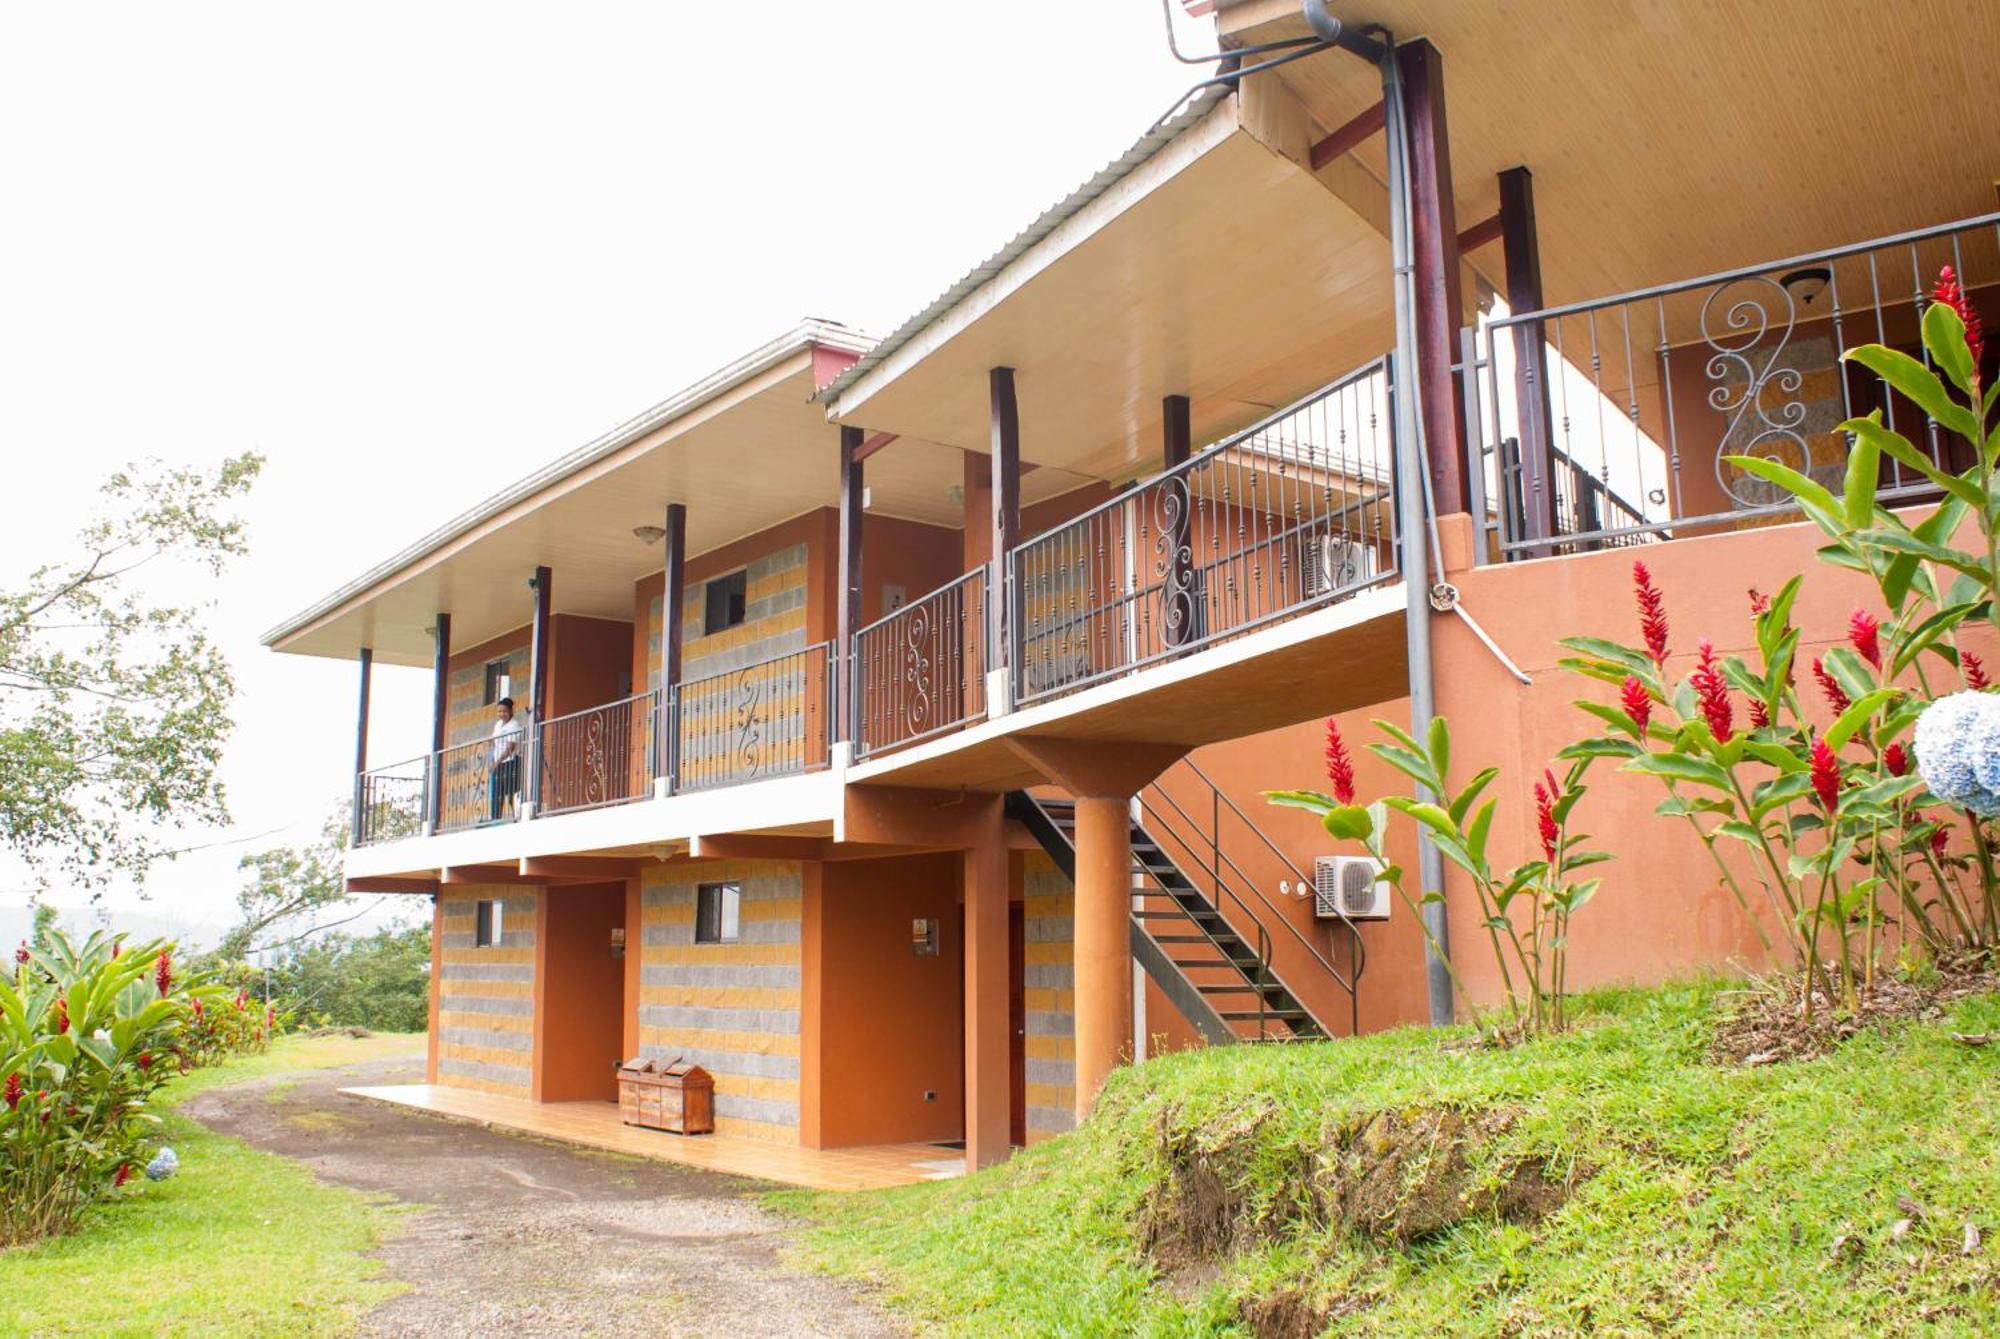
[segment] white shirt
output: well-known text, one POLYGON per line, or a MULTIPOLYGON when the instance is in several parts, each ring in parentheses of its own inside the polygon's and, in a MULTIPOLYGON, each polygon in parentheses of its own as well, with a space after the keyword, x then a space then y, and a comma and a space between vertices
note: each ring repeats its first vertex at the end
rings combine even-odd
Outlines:
POLYGON ((520 718, 516 715, 510 719, 496 720, 491 734, 493 761, 497 764, 516 756, 524 730, 520 718))

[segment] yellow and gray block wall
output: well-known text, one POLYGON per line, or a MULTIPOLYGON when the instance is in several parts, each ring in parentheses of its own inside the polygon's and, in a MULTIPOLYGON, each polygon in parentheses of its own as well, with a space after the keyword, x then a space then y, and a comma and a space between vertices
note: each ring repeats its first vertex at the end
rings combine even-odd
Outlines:
POLYGON ((1075 1080, 1073 940, 1074 893, 1072 884, 1043 853, 1031 852, 1024 859, 1022 874, 1024 946, 1025 1064, 1026 1137, 1030 1145, 1073 1129, 1075 1080))
MULTIPOLYGON (((711 636, 704 635, 706 581, 690 584, 683 592, 682 683, 724 673, 806 647, 808 585, 807 546, 801 542, 762 556, 746 564, 746 607, 744 623, 711 636)), ((661 675, 663 600, 655 595, 648 614, 648 687, 658 689, 661 675)))
POLYGON ((661 1061, 683 1058, 704 1067, 715 1079, 716 1132, 787 1143, 798 1140, 803 876, 797 862, 725 861, 649 871, 641 883, 640 1056, 661 1061), (727 882, 741 888, 739 939, 731 944, 695 944, 696 893, 700 884, 727 882))
POLYGON ((532 1089, 536 931, 539 892, 514 886, 466 886, 443 890, 441 897, 442 934, 439 946, 438 1081, 442 1084, 526 1098, 532 1089), (501 902, 502 939, 495 947, 475 948, 476 904, 483 899, 501 902))

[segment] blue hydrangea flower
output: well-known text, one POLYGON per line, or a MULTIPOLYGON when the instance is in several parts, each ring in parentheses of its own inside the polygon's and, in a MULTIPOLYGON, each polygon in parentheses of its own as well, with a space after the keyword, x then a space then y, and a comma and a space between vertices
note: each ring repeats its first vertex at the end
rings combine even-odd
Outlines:
POLYGON ((1984 817, 2000 816, 2000 696, 1965 690, 1933 701, 1917 720, 1914 737, 1918 771, 1933 794, 1941 800, 1984 817))
POLYGON ((156 1182, 161 1181, 174 1174, 179 1164, 177 1156, 170 1147, 162 1147, 156 1155, 145 1167, 145 1174, 148 1179, 156 1182))

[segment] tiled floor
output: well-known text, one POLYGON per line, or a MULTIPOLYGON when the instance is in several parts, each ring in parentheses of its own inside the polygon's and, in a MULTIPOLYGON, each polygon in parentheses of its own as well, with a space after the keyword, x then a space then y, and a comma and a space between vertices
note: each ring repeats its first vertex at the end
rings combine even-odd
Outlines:
POLYGON ((344 1088, 353 1096, 412 1108, 481 1125, 636 1156, 655 1158, 713 1171, 823 1190, 872 1189, 954 1177, 963 1173, 963 1155, 928 1143, 817 1150, 718 1135, 684 1136, 623 1125, 616 1105, 609 1102, 542 1103, 428 1084, 344 1088))

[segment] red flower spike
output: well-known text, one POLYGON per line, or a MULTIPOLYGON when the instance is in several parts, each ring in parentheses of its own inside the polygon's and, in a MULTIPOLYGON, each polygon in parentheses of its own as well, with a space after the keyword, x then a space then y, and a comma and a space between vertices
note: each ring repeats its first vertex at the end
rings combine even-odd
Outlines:
POLYGON ((114 1176, 114 1188, 119 1188, 126 1184, 131 1174, 130 1164, 121 1162, 114 1176))
POLYGON ((1768 612, 1771 606, 1771 601, 1769 596, 1764 595, 1753 587, 1748 590, 1748 597, 1753 616, 1761 616, 1768 612))
POLYGON ((1885 769, 1891 776, 1900 777, 1906 775, 1909 769, 1909 763, 1906 751, 1899 743, 1892 743, 1883 751, 1882 760, 1885 769))
POLYGON ((1753 698, 1748 705, 1748 716, 1751 729, 1767 728, 1770 724, 1770 717, 1765 703, 1758 699, 1753 698))
POLYGON ((1821 657, 1815 657, 1812 663, 1812 674, 1836 715, 1843 712, 1851 705, 1850 700, 1825 668, 1821 657))
POLYGON ((1932 294, 1934 300, 1950 307, 1958 314, 1964 324, 1966 344, 1973 366, 1973 379, 1977 383, 1983 352, 1983 331, 1979 316, 1968 300, 1952 267, 1947 265, 1941 269, 1938 282, 1932 294))
POLYGON ((1984 671, 1980 657, 1970 652, 1962 652, 1961 659, 1964 678, 1968 688, 1974 691, 1982 691, 1990 686, 1990 681, 1984 671))
POLYGON ((1330 716, 1325 721, 1325 760, 1326 772, 1335 797, 1343 805, 1352 805, 1355 795, 1355 776, 1351 758, 1334 718, 1330 716))
POLYGON ((151 1063, 151 1057, 149 1053, 145 1052, 140 1052, 136 1058, 138 1066, 142 1072, 149 1071, 151 1063))
POLYGON ((15 953, 15 958, 17 965, 26 965, 30 960, 31 955, 25 938, 20 944, 15 953))
POLYGON ((62 1035, 67 1033, 70 1025, 69 1010, 66 999, 58 997, 56 1015, 56 1034, 62 1035))
POLYGON ((1722 674, 1717 664, 1713 644, 1705 638, 1698 642, 1698 667, 1689 678, 1697 694, 1702 713, 1718 743, 1727 743, 1733 736, 1733 710, 1722 674))
POLYGON ((1643 736, 1649 723, 1652 701, 1643 684, 1634 676, 1627 676, 1621 688, 1621 708, 1631 717, 1643 736))
POLYGON ((23 1084, 19 1073, 10 1073, 5 1081, 4 1089, 0 1089, 0 1096, 3 1096, 9 1111, 17 1109, 24 1096, 23 1084))
POLYGON ((1831 814, 1837 810, 1839 800, 1840 774, 1838 760, 1823 738, 1816 738, 1812 743, 1810 776, 1811 784, 1823 807, 1831 814))
POLYGON ((1653 584, 1649 571, 1643 561, 1635 560, 1632 568, 1635 590, 1635 599, 1639 611, 1642 635, 1649 655, 1657 668, 1663 666, 1668 653, 1669 626, 1661 593, 1653 584))
POLYGON ((161 999, 168 996, 174 978, 169 954, 163 951, 158 957, 155 974, 155 980, 161 999))
POLYGON ((1949 841, 1949 834, 1944 825, 1940 825, 1932 831, 1929 841, 1930 848, 1933 858, 1941 861, 1945 856, 1949 841))
POLYGON ((114 962, 122 956, 122 943, 114 941, 111 948, 111 958, 114 962))
POLYGON ((1865 611, 1858 609, 1851 615, 1848 632, 1849 641, 1856 651, 1879 672, 1882 668, 1881 652, 1879 642, 1879 622, 1865 611))
POLYGON ((1542 781, 1535 782, 1533 791, 1536 807, 1538 832, 1545 861, 1554 864, 1559 836, 1559 828, 1553 814, 1553 807, 1559 790, 1551 772, 1545 772, 1546 787, 1542 781))

